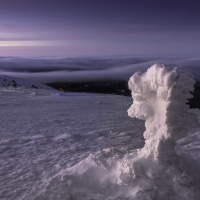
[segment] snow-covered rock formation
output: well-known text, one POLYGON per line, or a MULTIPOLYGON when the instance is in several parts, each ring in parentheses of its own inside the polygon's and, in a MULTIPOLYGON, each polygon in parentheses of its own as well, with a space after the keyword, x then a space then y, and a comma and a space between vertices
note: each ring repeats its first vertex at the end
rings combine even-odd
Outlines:
POLYGON ((189 194, 193 192, 190 186, 195 187, 195 182, 199 182, 199 176, 194 175, 194 171, 187 161, 180 155, 176 151, 177 141, 188 136, 198 131, 199 125, 197 115, 189 111, 189 105, 186 104, 187 100, 192 97, 190 91, 194 91, 194 81, 193 77, 178 66, 174 65, 156 64, 148 69, 146 73, 136 73, 129 79, 129 87, 132 92, 133 102, 132 106, 128 109, 128 114, 130 117, 134 117, 145 120, 146 131, 144 132, 145 144, 143 148, 138 150, 138 154, 136 159, 133 163, 133 172, 136 177, 147 177, 151 180, 161 179, 160 184, 167 186, 166 181, 171 182, 170 184, 178 183, 177 188, 174 187, 173 190, 179 190, 182 185, 187 186, 182 196, 180 191, 174 193, 178 193, 183 199, 195 199, 189 194))

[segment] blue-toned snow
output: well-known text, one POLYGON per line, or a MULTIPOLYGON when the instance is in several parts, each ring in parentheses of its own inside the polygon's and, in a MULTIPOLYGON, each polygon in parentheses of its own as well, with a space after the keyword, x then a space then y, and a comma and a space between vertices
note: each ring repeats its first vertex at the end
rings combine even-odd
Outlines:
MULTIPOLYGON (((110 148, 116 156, 123 148, 123 153, 137 148, 141 148, 144 144, 142 134, 145 130, 143 121, 129 118, 126 111, 131 105, 132 99, 128 97, 98 94, 69 93, 69 94, 52 91, 32 89, 28 90, 12 89, 14 90, 5 90, 0 92, 0 155, 0 199, 12 200, 25 199, 84 199, 75 192, 73 195, 73 190, 69 191, 68 180, 66 180, 60 174, 68 168, 73 166, 90 155, 100 152, 104 149, 110 148), (74 195, 78 197, 71 197, 74 195)), ((91 194, 85 191, 89 195, 91 194)))
MULTIPOLYGON (((0 95, 0 200, 7 200, 162 200, 198 200, 200 183, 199 175, 200 163, 200 136, 196 117, 200 116, 198 109, 191 110, 192 115, 181 113, 181 107, 176 110, 177 100, 171 101, 169 111, 167 106, 171 93, 170 87, 157 88, 153 86, 148 88, 145 81, 149 80, 147 75, 136 74, 129 84, 135 101, 128 97, 114 95, 75 93, 65 93, 53 90, 18 87, 1 88, 0 95), (184 119, 184 128, 194 132, 182 135, 180 131, 180 124, 184 119), (146 129, 144 121, 136 118, 130 118, 126 112, 129 108, 129 116, 138 117, 146 120, 146 129), (166 124, 163 115, 166 111, 170 120, 166 124), (151 92, 151 88, 159 90, 158 96, 151 92), (151 97, 144 103, 141 98, 151 97), (169 128, 173 126, 167 133, 164 128, 169 128), (143 132, 146 139, 146 145, 143 136, 143 132), (166 97, 166 90, 170 95, 166 97), (178 136, 174 134, 178 129, 178 136), (190 120, 188 118, 194 119, 194 123, 190 120), (142 88, 140 82, 144 82, 142 88), (155 106, 159 104, 159 109, 155 106), (159 103, 154 106, 155 102, 159 103)), ((168 87, 171 80, 179 84, 181 72, 174 68, 156 70, 165 78, 158 80, 155 75, 153 84, 166 79, 168 87), (177 76, 168 74, 176 72, 177 76)), ((187 82, 191 79, 186 76, 187 84, 183 88, 182 98, 188 97, 184 92, 190 89, 191 82, 187 82)), ((153 72, 153 67, 147 74, 153 72)), ((155 66, 159 68, 164 66, 155 66)))

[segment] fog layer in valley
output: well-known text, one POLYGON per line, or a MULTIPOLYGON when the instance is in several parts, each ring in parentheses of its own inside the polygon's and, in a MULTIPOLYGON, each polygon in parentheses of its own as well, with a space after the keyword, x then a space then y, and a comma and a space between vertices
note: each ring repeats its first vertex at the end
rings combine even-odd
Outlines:
POLYGON ((99 81, 122 80, 128 81, 129 77, 134 73, 138 71, 145 72, 147 68, 155 63, 173 63, 181 66, 186 69, 193 74, 196 78, 196 80, 200 81, 200 57, 191 58, 173 57, 169 58, 163 57, 150 57, 146 56, 130 57, 119 56, 117 57, 88 57, 76 58, 54 57, 41 57, 31 58, 9 57, 0 57, 0 74, 15 76, 36 81, 43 83, 60 82, 78 82, 99 81))

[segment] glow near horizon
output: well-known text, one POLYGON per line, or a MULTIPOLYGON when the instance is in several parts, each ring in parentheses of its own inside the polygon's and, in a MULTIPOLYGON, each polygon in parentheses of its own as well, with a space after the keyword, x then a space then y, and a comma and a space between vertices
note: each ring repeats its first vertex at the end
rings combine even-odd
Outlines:
POLYGON ((0 41, 0 47, 26 47, 31 46, 29 47, 34 46, 64 46, 79 45, 80 43, 80 41, 72 40, 45 40, 47 41, 43 40, 36 40, 34 41, 0 41))

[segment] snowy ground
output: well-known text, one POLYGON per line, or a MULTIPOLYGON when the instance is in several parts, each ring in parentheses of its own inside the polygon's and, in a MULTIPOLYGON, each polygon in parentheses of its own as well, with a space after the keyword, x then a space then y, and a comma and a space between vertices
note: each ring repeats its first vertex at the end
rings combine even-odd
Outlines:
POLYGON ((0 200, 3 200, 111 200, 198 200, 200 188, 200 152, 200 136, 198 120, 196 116, 200 116, 199 110, 191 110, 195 115, 188 112, 185 102, 188 95, 189 85, 191 77, 174 67, 166 68, 155 65, 145 75, 137 74, 130 81, 132 93, 135 100, 129 97, 115 95, 74 93, 64 93, 56 90, 40 89, 33 88, 31 83, 24 82, 25 86, 19 87, 20 79, 15 79, 14 85, 10 77, 7 82, 11 81, 12 85, 2 85, 0 92, 0 200), (146 128, 143 120, 128 117, 128 108, 130 116, 146 119, 146 128), (164 79, 170 88, 162 85, 164 79), (159 73, 165 78, 159 78, 159 73), (143 132, 146 139, 146 144, 143 137, 143 132))
POLYGON ((56 186, 52 188, 47 187, 53 177, 69 167, 74 165, 88 156, 103 149, 114 147, 127 151, 133 149, 142 147, 144 144, 142 133, 144 132, 144 122, 140 120, 128 118, 127 111, 132 102, 132 98, 120 96, 97 94, 63 93, 52 91, 32 89, 28 90, 5 90, 0 92, 0 116, 1 120, 0 125, 1 129, 0 148, 0 199, 11 199, 15 200, 20 199, 69 199, 62 196, 67 187, 66 182, 60 179, 55 181, 56 186))

